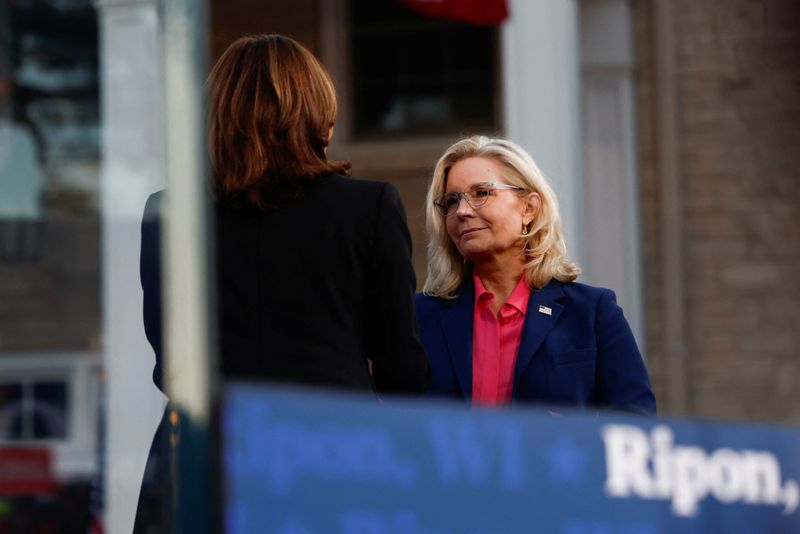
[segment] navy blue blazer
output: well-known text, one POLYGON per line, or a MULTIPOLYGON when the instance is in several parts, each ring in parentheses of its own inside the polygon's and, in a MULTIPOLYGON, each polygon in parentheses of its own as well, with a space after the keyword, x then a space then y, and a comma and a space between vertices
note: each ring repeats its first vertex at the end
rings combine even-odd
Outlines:
MULTIPOLYGON (((646 369, 632 333, 613 291, 573 282, 563 283, 553 280, 540 290, 533 291, 530 297, 514 373, 512 402, 520 402, 583 407, 599 407, 655 415, 656 403, 646 369)), ((472 392, 472 341, 474 288, 471 280, 459 287, 456 300, 449 300, 417 294, 416 307, 422 341, 431 363, 432 377, 429 394, 470 399, 472 392)))

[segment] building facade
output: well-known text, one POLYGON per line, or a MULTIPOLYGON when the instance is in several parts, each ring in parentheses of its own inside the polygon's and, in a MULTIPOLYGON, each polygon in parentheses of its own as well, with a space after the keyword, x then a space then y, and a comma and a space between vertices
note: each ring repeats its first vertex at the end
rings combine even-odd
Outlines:
MULTIPOLYGON (((529 150, 553 183, 560 200, 570 253, 585 269, 582 281, 615 289, 645 356, 662 414, 797 424, 800 420, 800 58, 800 4, 792 0, 508 0, 509 17, 500 25, 477 26, 415 14, 397 3, 356 0, 210 0, 209 55, 211 62, 239 35, 283 32, 308 46, 330 70, 339 91, 340 112, 330 153, 353 162, 353 176, 393 181, 407 208, 419 288, 425 280, 424 197, 436 159, 456 138, 477 133, 509 137, 529 150)), ((64 482, 105 480, 105 513, 110 531, 125 531, 131 523, 148 446, 165 401, 149 380, 154 358, 143 334, 138 273, 139 221, 147 194, 166 186, 164 76, 172 67, 165 59, 161 3, 155 0, 51 1, 0 2, 0 315, 0 439, 3 445, 41 446, 53 452, 53 475, 64 482)))

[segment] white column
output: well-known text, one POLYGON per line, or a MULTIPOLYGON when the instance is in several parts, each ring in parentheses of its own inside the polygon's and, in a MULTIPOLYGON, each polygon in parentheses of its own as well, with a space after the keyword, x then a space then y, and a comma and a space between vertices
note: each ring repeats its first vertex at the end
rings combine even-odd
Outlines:
POLYGON ((640 228, 640 207, 636 157, 633 75, 634 61, 631 13, 628 0, 581 0, 580 13, 582 80, 583 184, 583 223, 585 280, 589 283, 615 289, 641 350, 645 347, 644 333, 640 228))
POLYGON ((162 115, 163 101, 159 35, 158 2, 154 0, 101 0, 97 5, 100 30, 102 115, 103 119, 103 167, 101 189, 103 232, 103 303, 104 359, 106 374, 106 442, 105 513, 108 532, 131 532, 141 480, 150 444, 164 405, 164 399, 152 383, 154 355, 144 335, 142 316, 142 294, 139 276, 140 222, 146 198, 151 193, 164 187, 165 168, 162 115))
POLYGON ((570 259, 581 262, 582 258, 581 219, 580 215, 581 203, 579 108, 578 18, 576 0, 509 0, 510 17, 503 27, 502 42, 503 72, 503 92, 505 135, 529 151, 552 183, 559 199, 570 259))

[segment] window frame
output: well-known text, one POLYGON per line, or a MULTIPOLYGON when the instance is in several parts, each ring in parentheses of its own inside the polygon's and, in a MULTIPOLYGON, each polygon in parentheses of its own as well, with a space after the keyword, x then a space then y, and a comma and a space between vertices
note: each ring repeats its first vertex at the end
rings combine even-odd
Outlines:
POLYGON ((53 455, 53 474, 59 479, 86 478, 94 475, 98 468, 97 449, 99 442, 98 416, 100 412, 101 376, 102 362, 100 352, 78 352, 54 351, 8 354, 0 356, 0 375, 3 383, 25 382, 30 383, 56 379, 64 382, 67 390, 66 405, 66 435, 62 438, 6 439, 0 436, 0 447, 43 447, 49 449, 53 455))
POLYGON ((350 2, 346 0, 320 0, 318 6, 318 36, 317 49, 318 55, 333 79, 338 95, 339 112, 330 148, 333 157, 344 158, 358 163, 359 169, 384 169, 388 167, 399 173, 419 171, 421 166, 429 170, 447 146, 463 136, 477 134, 500 135, 504 128, 502 80, 502 41, 500 31, 496 35, 496 52, 493 81, 494 89, 494 128, 478 128, 467 131, 455 129, 451 131, 433 133, 429 135, 411 133, 394 135, 389 133, 371 138, 357 138, 354 134, 354 108, 353 101, 350 11, 350 2))

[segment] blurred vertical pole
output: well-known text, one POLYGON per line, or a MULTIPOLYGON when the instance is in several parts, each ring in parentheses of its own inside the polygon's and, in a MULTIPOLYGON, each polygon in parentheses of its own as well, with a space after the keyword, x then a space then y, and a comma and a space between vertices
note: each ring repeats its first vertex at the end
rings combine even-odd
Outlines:
POLYGON ((211 246, 206 171, 203 83, 207 64, 207 8, 205 0, 165 0, 163 6, 165 105, 167 179, 166 230, 163 246, 165 269, 166 383, 172 404, 173 444, 176 472, 172 513, 175 532, 203 533, 211 531, 211 512, 216 504, 211 502, 212 454, 211 416, 214 387, 210 310, 210 258, 211 246))

